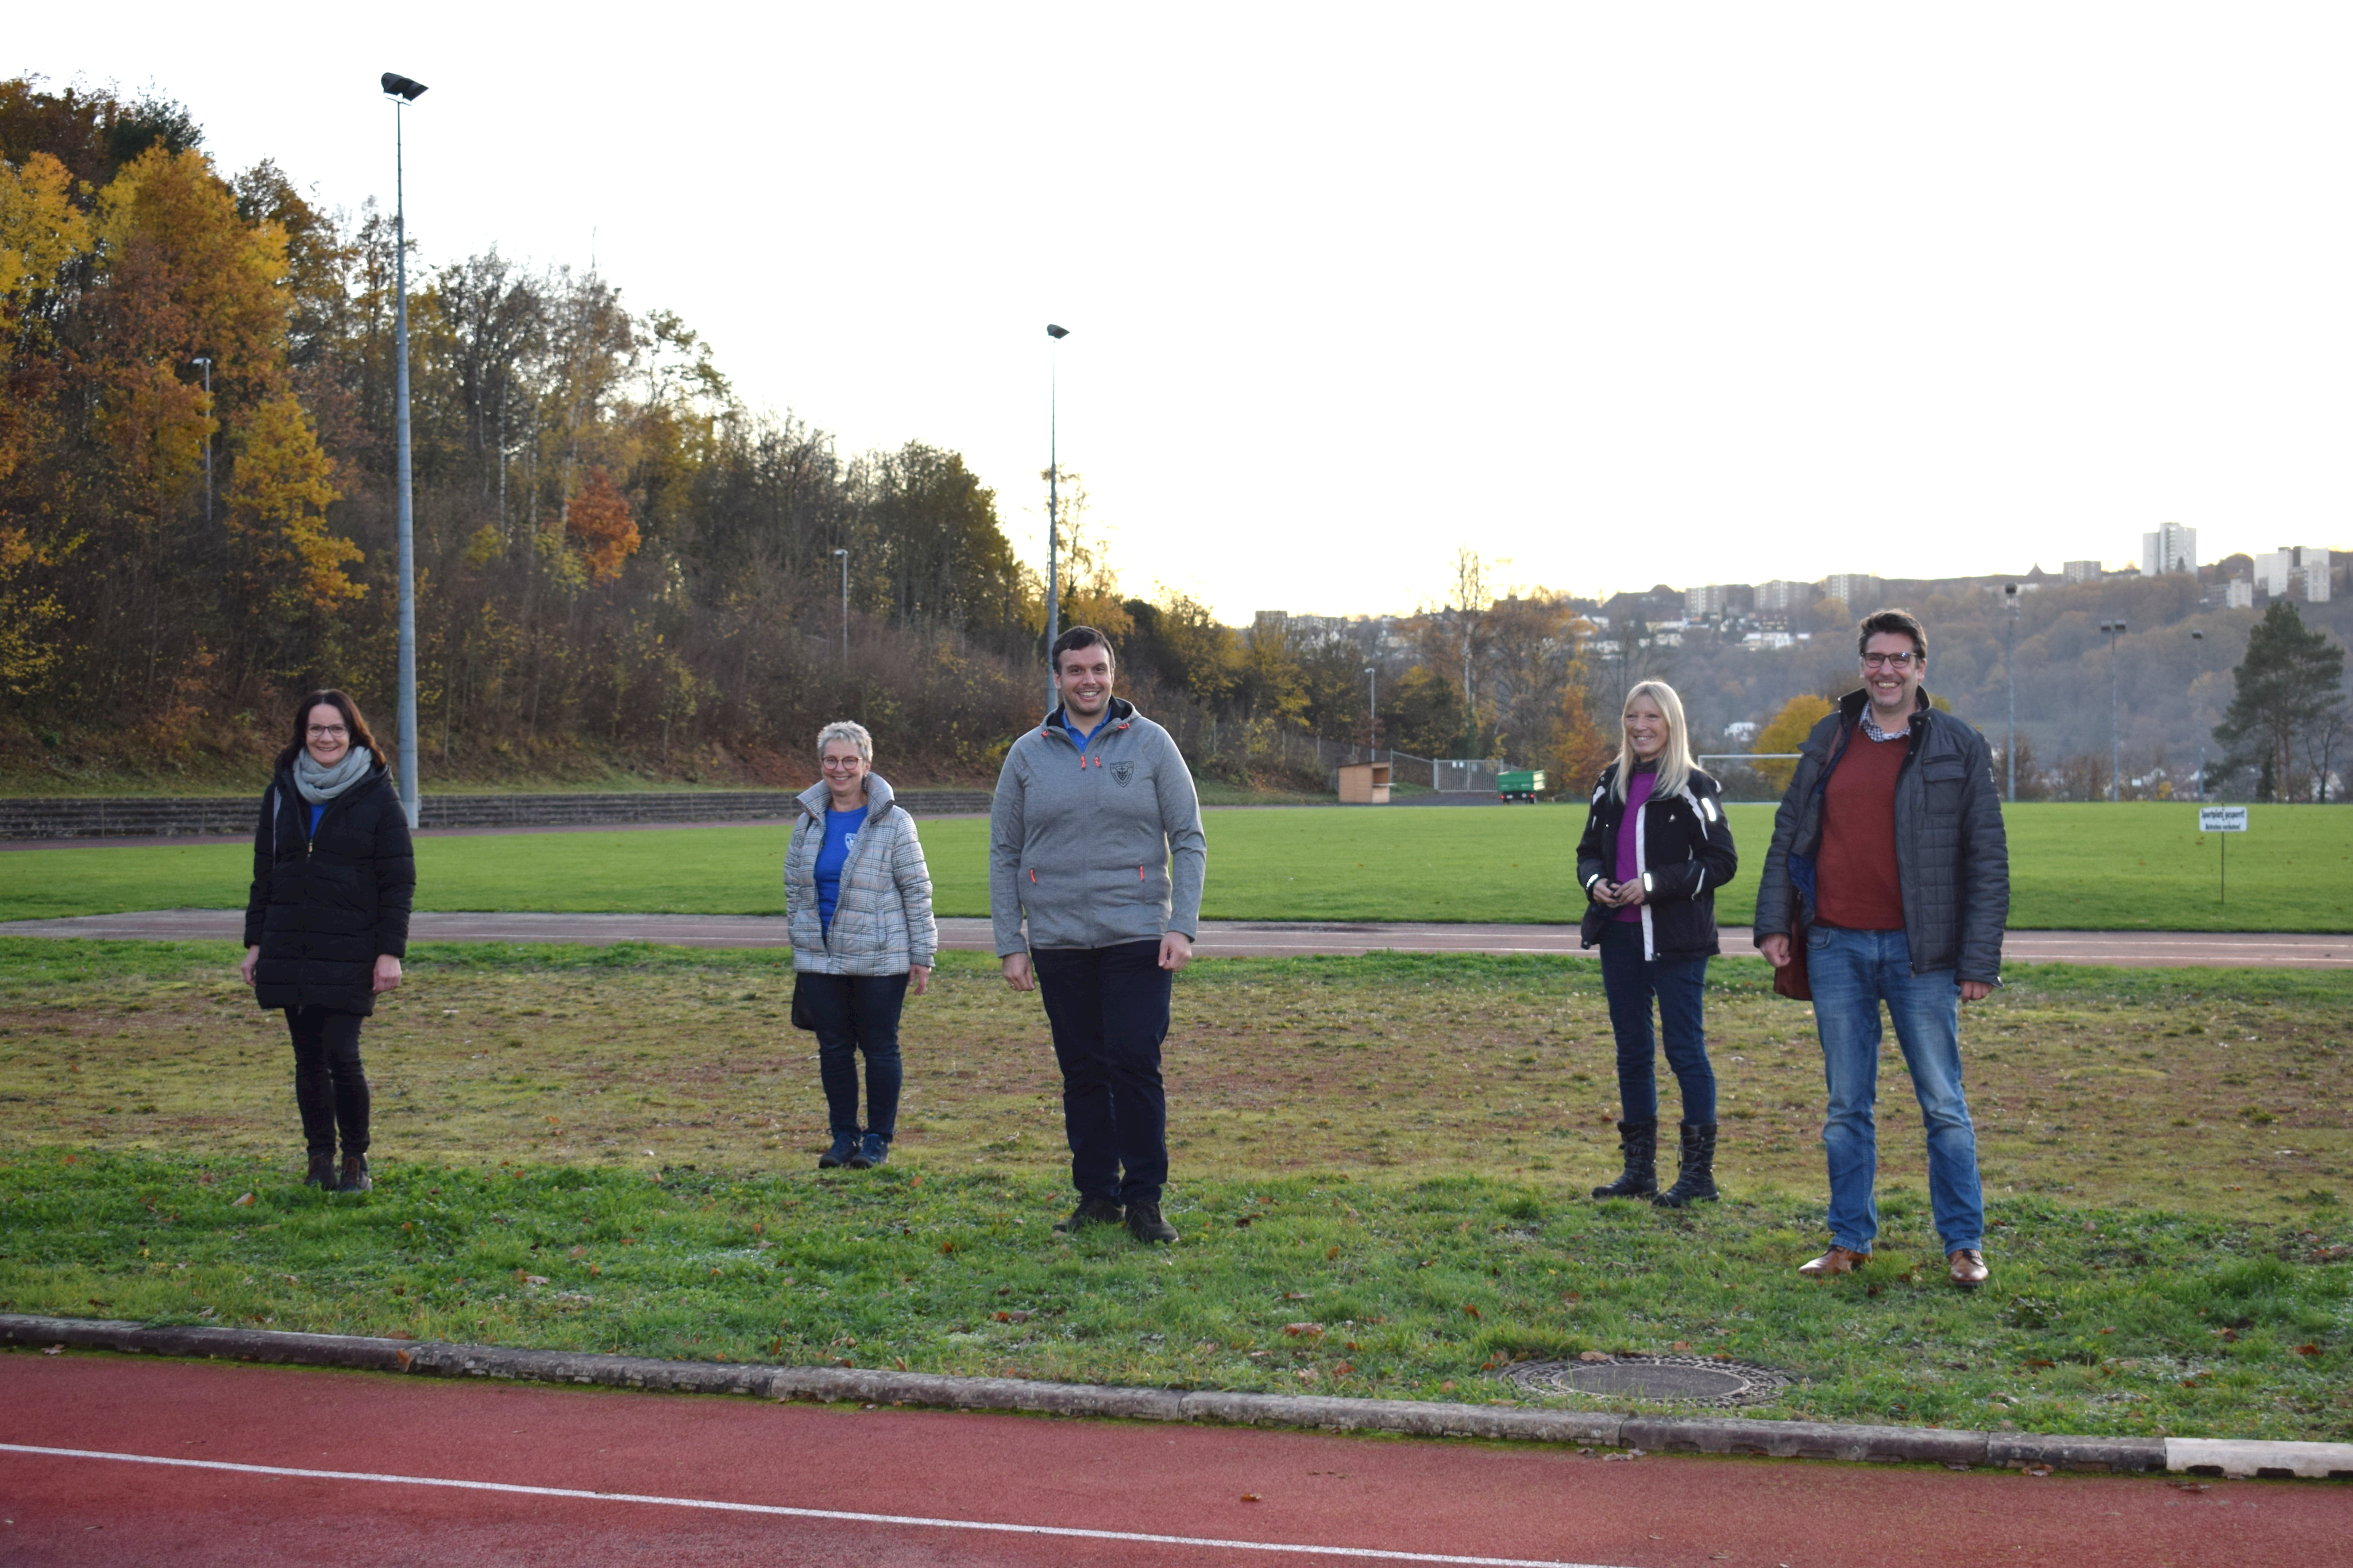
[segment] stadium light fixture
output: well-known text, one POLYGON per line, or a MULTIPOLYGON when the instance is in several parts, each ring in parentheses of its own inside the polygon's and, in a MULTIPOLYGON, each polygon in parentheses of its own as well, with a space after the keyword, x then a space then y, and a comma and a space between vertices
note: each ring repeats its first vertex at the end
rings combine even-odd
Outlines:
MULTIPOLYGON (((1055 705, 1057 693, 1053 679, 1053 647, 1060 635, 1059 619, 1058 529, 1058 353, 1050 352, 1050 495, 1047 648, 1050 662, 1049 710, 1055 705)), ((1068 329, 1050 321, 1045 330, 1057 351, 1060 341, 1069 335, 1068 329)))

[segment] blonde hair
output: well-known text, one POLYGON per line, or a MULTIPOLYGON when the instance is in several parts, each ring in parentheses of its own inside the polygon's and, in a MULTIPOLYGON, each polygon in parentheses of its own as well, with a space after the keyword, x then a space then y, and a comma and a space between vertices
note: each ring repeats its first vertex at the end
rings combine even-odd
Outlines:
POLYGON ((861 759, 871 764, 872 758, 872 742, 871 734, 862 725, 851 721, 839 721, 824 725, 818 737, 817 749, 821 758, 828 744, 837 741, 847 741, 853 744, 861 759))
POLYGON ((1654 702, 1668 725, 1666 742, 1659 757, 1652 791, 1653 798, 1671 796, 1685 790, 1694 768, 1688 744, 1684 711, 1679 697, 1670 684, 1651 679, 1630 688, 1621 710, 1621 734, 1612 786, 1617 800, 1626 800, 1629 776, 1637 763, 1624 723, 1624 711, 1637 698, 1647 697, 1654 702))

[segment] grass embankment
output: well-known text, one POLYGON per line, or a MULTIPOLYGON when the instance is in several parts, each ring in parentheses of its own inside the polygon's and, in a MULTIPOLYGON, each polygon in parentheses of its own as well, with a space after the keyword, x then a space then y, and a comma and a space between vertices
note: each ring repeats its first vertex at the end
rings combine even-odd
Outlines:
POLYGON ((807 1038, 784 1025, 790 972, 772 953, 426 948, 368 1036, 377 1089, 379 1192, 333 1201, 299 1189, 281 1029, 224 979, 229 949, 19 942, 0 953, 0 1300, 20 1310, 432 1336, 641 1352, 1403 1396, 1504 1398, 1503 1363, 1586 1349, 1724 1352, 1790 1370, 1802 1383, 1760 1415, 2094 1431, 2353 1437, 2346 1173, 2345 975, 2030 972, 1967 1025, 1993 1218, 1994 1286, 1969 1297, 1946 1288, 1926 1211, 1916 1114, 1893 1066, 1883 1104, 1884 1227, 1878 1264, 1857 1279, 1816 1287, 1789 1272, 1820 1241, 1820 1070, 1803 1008, 1768 997, 1756 964, 1721 964, 1710 1023, 1724 1089, 1725 1204, 1682 1216, 1581 1196, 1612 1170, 1610 1047, 1591 971, 1556 962, 1410 958, 1201 964, 1184 980, 1168 1058, 1179 1247, 1146 1253, 1116 1234, 1056 1239, 1046 1227, 1066 1204, 1055 1077, 1034 999, 1007 995, 980 962, 954 954, 907 1018, 909 1090, 897 1158, 880 1173, 815 1173, 824 1119, 807 1038))
MULTIPOLYGON (((1219 920, 1558 921, 1576 918, 1574 849, 1583 816, 1573 807, 1496 807, 1214 811, 1206 817, 1212 860, 1203 912, 1219 920)), ((2193 805, 2025 805, 2010 810, 2014 926, 2023 929, 2353 931, 2353 809, 2253 807, 2253 829, 2230 847, 2230 901, 2217 901, 2218 837, 2198 835, 2193 805)), ((419 840, 419 907, 428 910, 781 913, 781 828, 713 826, 706 828, 468 837, 419 840)), ((94 847, 0 855, 0 920, 161 908, 242 906, 250 852, 234 844, 178 848, 94 847)), ((987 914, 986 823, 962 818, 930 821, 922 826, 941 914, 987 914)), ((1730 807, 1744 861, 1739 878, 1718 896, 1719 920, 1747 922, 1772 818, 1770 806, 1730 807)))

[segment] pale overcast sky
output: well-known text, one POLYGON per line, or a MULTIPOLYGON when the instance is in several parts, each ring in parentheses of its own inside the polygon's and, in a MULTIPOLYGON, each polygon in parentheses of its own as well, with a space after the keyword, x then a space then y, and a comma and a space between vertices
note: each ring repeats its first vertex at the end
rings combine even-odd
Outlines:
POLYGON ((1347 614, 1435 602, 1458 544, 1509 560, 1508 579, 1580 591, 1862 571, 1914 576, 2137 559, 2139 533, 2170 519, 2197 526, 2201 553, 2352 542, 2353 219, 2348 217, 2353 11, 2340 5, 891 5, 267 7, 230 0, 215 6, 29 7, 12 18, 0 68, 159 89, 191 107, 225 169, 272 156, 332 205, 391 195, 391 113, 374 83, 389 68, 430 84, 408 119, 410 224, 429 262, 483 249, 600 267, 635 306, 681 311, 751 403, 794 409, 853 448, 914 438, 957 448, 997 491, 1008 530, 1041 559, 1050 320, 1061 321, 1061 458, 1084 476, 1130 589, 1171 582, 1237 619, 1260 607, 1347 614))

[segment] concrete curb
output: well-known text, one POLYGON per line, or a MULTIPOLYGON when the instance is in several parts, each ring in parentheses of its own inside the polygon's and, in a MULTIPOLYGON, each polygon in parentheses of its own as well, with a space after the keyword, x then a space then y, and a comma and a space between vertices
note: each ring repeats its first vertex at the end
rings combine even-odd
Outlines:
POLYGON ((2237 1477, 2353 1479, 2353 1444, 2063 1436, 1711 1417, 1657 1416, 1440 1403, 1092 1385, 835 1367, 777 1367, 280 1331, 0 1314, 0 1344, 253 1362, 458 1378, 469 1377, 687 1393, 1113 1418, 1554 1443, 1651 1451, 1764 1456, 1854 1462, 1904 1462, 2116 1472, 2177 1471, 2237 1477))

